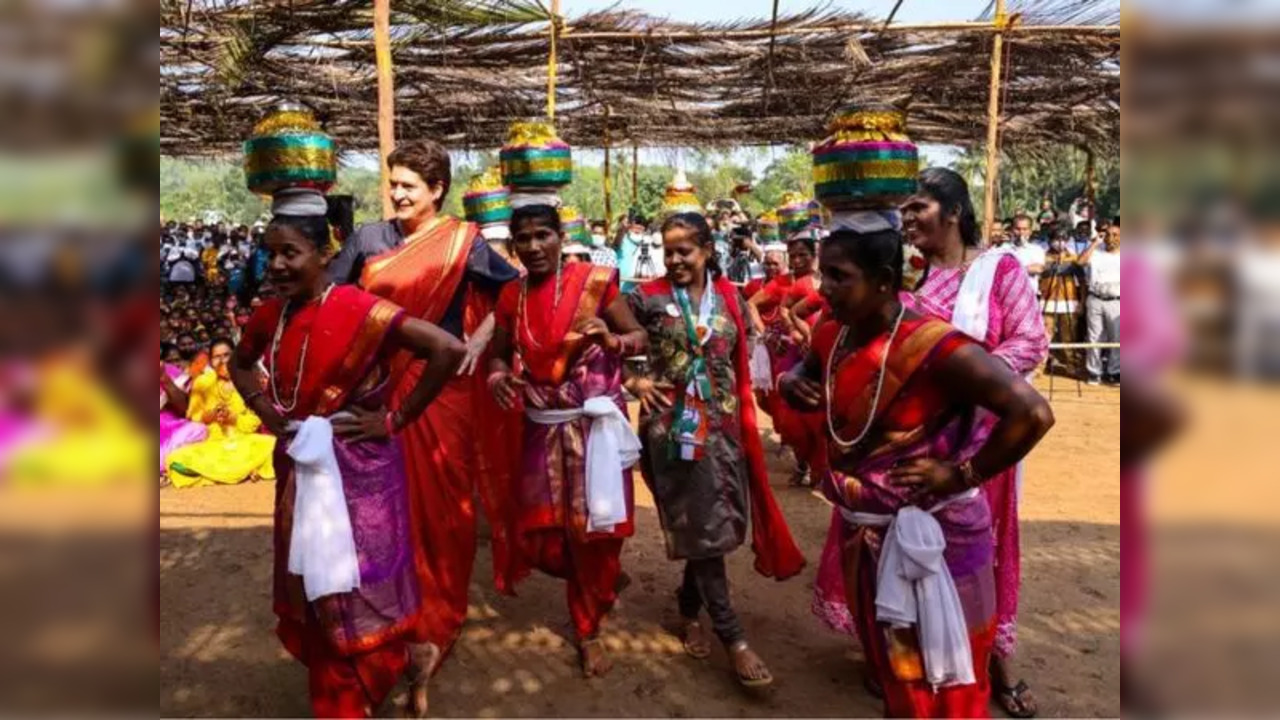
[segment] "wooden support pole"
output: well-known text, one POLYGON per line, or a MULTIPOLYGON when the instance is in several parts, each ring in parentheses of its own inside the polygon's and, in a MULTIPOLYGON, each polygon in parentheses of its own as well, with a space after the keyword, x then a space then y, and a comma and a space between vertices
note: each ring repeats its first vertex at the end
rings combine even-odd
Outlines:
POLYGON ((984 234, 982 240, 985 244, 991 238, 995 225, 995 195, 998 184, 999 147, 998 142, 1000 107, 1000 84, 1003 44, 1003 27, 1007 22, 1004 0, 996 0, 993 21, 996 31, 993 36, 989 90, 988 121, 986 145, 986 170, 984 186, 984 234))
POLYGON ((551 0, 550 16, 549 53, 547 76, 547 108, 546 112, 548 121, 554 124, 555 119, 558 64, 557 45, 560 32, 559 26, 560 18, 560 0, 551 0))
POLYGON ((638 168, 639 164, 638 157, 638 145, 633 144, 632 165, 632 200, 631 205, 633 210, 638 208, 638 168))
POLYGON ((610 237, 612 226, 612 205, 611 190, 612 186, 611 169, 611 142, 609 122, 610 118, 610 110, 607 104, 604 111, 603 147, 604 151, 604 173, 603 184, 604 208, 605 238, 610 237))
POLYGON ((1097 216, 1096 205, 1096 157, 1092 148, 1086 146, 1086 173, 1085 186, 1086 198, 1090 211, 1090 228, 1096 227, 1097 216))
POLYGON ((374 0, 374 30, 378 101, 377 121, 380 159, 380 184, 384 219, 391 219, 395 212, 389 190, 389 179, 390 169, 387 165, 387 159, 395 147, 395 127, 394 82, 390 37, 390 0, 374 0))

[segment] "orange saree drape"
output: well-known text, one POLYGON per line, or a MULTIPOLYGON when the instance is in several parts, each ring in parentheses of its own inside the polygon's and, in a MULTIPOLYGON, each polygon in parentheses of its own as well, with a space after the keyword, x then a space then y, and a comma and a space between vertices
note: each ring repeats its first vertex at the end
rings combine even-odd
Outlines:
MULTIPOLYGON (((416 539, 415 562, 423 592, 422 607, 410 639, 416 642, 431 642, 447 652, 458 635, 467 613, 468 590, 477 546, 476 518, 473 497, 478 495, 491 529, 495 586, 508 594, 515 556, 510 543, 512 515, 509 509, 509 488, 503 485, 511 473, 499 470, 510 465, 510 440, 519 429, 518 418, 500 411, 486 389, 482 372, 454 378, 416 422, 405 428, 403 437, 410 490, 411 519, 416 539)), ((360 280, 364 288, 403 307, 412 316, 439 324, 464 280, 468 257, 480 233, 475 225, 441 216, 407 238, 402 246, 368 260, 360 280)), ((426 364, 403 354, 392 359, 393 408, 403 401, 423 373, 426 364)), ((463 331, 473 332, 492 309, 492 301, 477 292, 467 292, 463 331)), ((477 367, 484 368, 488 360, 482 357, 477 367)))

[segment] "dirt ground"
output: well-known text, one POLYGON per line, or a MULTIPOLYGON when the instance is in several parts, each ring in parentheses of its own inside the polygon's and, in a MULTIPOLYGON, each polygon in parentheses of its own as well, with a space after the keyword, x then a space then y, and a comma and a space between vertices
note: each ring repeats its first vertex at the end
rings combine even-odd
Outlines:
MULTIPOLYGON (((561 584, 537 575, 521 586, 519 598, 498 597, 489 583, 489 557, 483 539, 472 586, 469 619, 457 648, 433 684, 432 715, 451 717, 762 717, 878 717, 881 706, 862 690, 856 644, 825 629, 809 611, 811 587, 831 508, 813 492, 786 487, 786 466, 770 452, 775 492, 810 565, 802 575, 780 584, 754 575, 747 548, 729 559, 734 601, 751 641, 778 680, 764 697, 746 696, 734 685, 722 650, 706 661, 689 660, 669 631, 680 567, 666 559, 655 510, 640 486, 636 536, 627 544, 623 564, 633 579, 607 624, 606 639, 618 662, 608 678, 589 681, 580 678, 561 584)), ((1079 397, 1074 382, 1057 380, 1052 399, 1058 425, 1029 459, 1022 503, 1023 584, 1018 669, 1038 695, 1042 717, 1115 716, 1119 715, 1119 391, 1109 388, 1085 388, 1079 397)), ((161 643, 160 716, 309 716, 305 670, 282 651, 274 636, 270 600, 272 486, 264 483, 160 493, 161 643)), ((767 437, 766 452, 777 446, 767 437)))

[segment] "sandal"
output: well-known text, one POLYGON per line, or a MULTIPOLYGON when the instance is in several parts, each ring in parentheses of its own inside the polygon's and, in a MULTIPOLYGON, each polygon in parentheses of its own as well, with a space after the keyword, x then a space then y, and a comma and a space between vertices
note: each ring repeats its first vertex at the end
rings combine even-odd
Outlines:
POLYGON ((1017 684, 1013 686, 992 684, 993 696, 1002 709, 1009 717, 1022 719, 1036 717, 1038 710, 1033 698, 1027 698, 1026 696, 1030 689, 1025 680, 1019 680, 1017 684), (1031 703, 1026 702, 1030 699, 1031 703))
MULTIPOLYGON (((760 662, 765 674, 761 677, 757 678, 750 678, 738 672, 735 665, 734 674, 738 682, 742 687, 750 689, 762 688, 772 684, 774 679, 762 660, 760 662)), ((731 657, 731 664, 733 664, 735 657, 750 650, 744 641, 735 648, 728 649, 731 657)))
POLYGON ((603 647, 603 639, 599 637, 595 637, 587 640, 580 641, 578 650, 584 678, 604 677, 613 667, 612 663, 606 655, 602 660, 598 658, 595 668, 588 668, 587 649, 591 647, 603 647))
POLYGON ((685 624, 683 638, 683 648, 686 654, 694 659, 703 660, 711 656, 712 650, 710 643, 699 621, 695 620, 687 620, 685 624), (692 632, 695 628, 701 637, 698 641, 692 640, 692 632))

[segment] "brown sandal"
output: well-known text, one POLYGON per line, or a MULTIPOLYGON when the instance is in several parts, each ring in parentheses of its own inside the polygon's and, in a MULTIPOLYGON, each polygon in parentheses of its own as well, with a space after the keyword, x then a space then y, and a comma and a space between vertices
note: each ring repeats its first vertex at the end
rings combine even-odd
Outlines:
POLYGON ((706 659, 711 656, 712 651, 711 644, 698 620, 686 620, 684 628, 683 643, 683 648, 686 654, 691 657, 700 660, 706 659), (695 628, 702 637, 700 644, 691 639, 691 633, 695 628))

